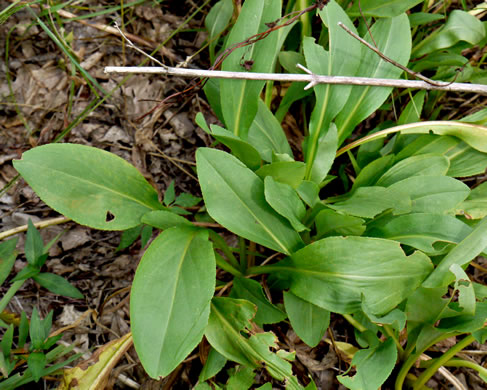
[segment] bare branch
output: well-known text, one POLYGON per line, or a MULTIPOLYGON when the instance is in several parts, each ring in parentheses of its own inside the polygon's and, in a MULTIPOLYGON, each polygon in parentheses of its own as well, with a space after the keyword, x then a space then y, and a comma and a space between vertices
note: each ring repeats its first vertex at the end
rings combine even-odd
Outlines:
POLYGON ((408 88, 430 90, 440 90, 452 92, 464 92, 477 93, 483 95, 487 95, 487 85, 463 83, 446 83, 443 85, 432 85, 424 81, 416 80, 388 79, 360 77, 336 76, 331 76, 317 75, 306 69, 309 74, 256 73, 252 72, 238 72, 207 70, 191 69, 168 67, 122 67, 110 66, 105 68, 105 73, 159 74, 193 78, 211 78, 234 79, 256 80, 290 82, 302 82, 315 84, 329 84, 352 85, 404 88, 408 88))

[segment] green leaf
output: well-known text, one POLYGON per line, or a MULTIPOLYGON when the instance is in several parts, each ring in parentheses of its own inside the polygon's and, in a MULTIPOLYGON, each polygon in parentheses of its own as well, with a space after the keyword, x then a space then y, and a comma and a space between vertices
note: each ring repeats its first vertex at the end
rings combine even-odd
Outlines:
POLYGON ((188 193, 181 193, 176 199, 174 203, 182 207, 193 207, 197 205, 202 199, 202 198, 193 195, 188 193))
POLYGON ((12 347, 13 337, 14 325, 10 324, 7 329, 4 333, 2 337, 0 345, 3 356, 7 358, 11 355, 10 354, 12 347))
MULTIPOLYGON (((303 41, 303 49, 307 66, 314 74, 336 76, 354 76, 360 66, 362 49, 361 43, 351 36, 337 24, 338 20, 356 33, 355 27, 343 9, 334 1, 330 1, 323 9, 317 12, 328 29, 328 41, 329 51, 325 51, 322 46, 315 44, 313 38, 305 37, 303 41)), ((333 134, 331 139, 325 141, 324 136, 333 128, 329 125, 344 106, 352 90, 352 85, 321 85, 313 86, 316 97, 316 104, 312 112, 309 127, 309 138, 306 145, 306 160, 307 166, 306 179, 314 181, 318 184, 325 178, 330 166, 329 160, 333 161, 336 151, 337 133, 333 134), (316 167, 316 158, 323 159, 322 153, 324 153, 324 160, 316 167), (334 151, 329 151, 333 143, 335 147, 334 151)))
POLYGON ((450 272, 450 268, 453 264, 457 264, 461 266, 469 263, 474 258, 480 254, 487 246, 487 218, 484 218, 477 224, 472 232, 447 254, 441 261, 425 282, 423 284, 424 287, 431 288, 445 286, 451 283, 456 277, 450 272))
POLYGON ((119 245, 116 249, 116 251, 120 251, 127 248, 135 242, 140 235, 142 230, 143 225, 142 224, 135 227, 126 230, 122 233, 119 245))
POLYGON ((302 299, 290 292, 284 291, 284 305, 293 329, 296 333, 305 343, 311 347, 317 346, 323 337, 330 323, 330 312, 324 309, 302 299))
POLYGON ((263 179, 267 176, 271 176, 278 182, 290 185, 293 188, 297 188, 301 183, 304 177, 305 171, 305 164, 301 162, 293 161, 279 161, 271 164, 267 164, 262 167, 256 171, 256 174, 263 179))
POLYGON ((253 383, 254 383, 255 375, 254 369, 250 368, 251 367, 238 366, 233 374, 232 374, 227 382, 226 390, 246 390, 250 389, 253 383))
POLYGON ((264 366, 271 376, 278 380, 286 381, 288 389, 301 389, 295 377, 292 376, 292 368, 289 361, 292 357, 283 358, 285 351, 279 349, 276 336, 271 332, 259 333, 251 332, 251 320, 255 314, 256 308, 250 301, 229 298, 215 297, 212 301, 210 317, 205 333, 207 339, 211 346, 228 359, 248 367, 255 368, 264 366), (282 353, 272 353, 271 348, 282 353))
POLYGON ((211 244, 208 240, 207 232, 190 227, 181 226, 166 230, 154 240, 145 253, 137 269, 132 287, 130 308, 131 326, 136 351, 147 373, 154 378, 167 375, 188 355, 201 340, 208 319, 210 302, 215 286, 215 259, 211 244))
POLYGON ((352 16, 361 16, 361 11, 363 15, 377 17, 384 17, 388 18, 397 16, 410 9, 416 5, 422 2, 422 0, 362 0, 359 8, 359 4, 354 2, 353 6, 346 12, 352 16))
POLYGON ((141 222, 148 225, 155 227, 162 230, 168 229, 172 227, 179 226, 192 226, 192 223, 185 218, 178 215, 170 211, 162 210, 155 210, 157 211, 152 211, 146 214, 141 218, 141 222))
MULTIPOLYGON (((335 121, 338 129, 339 146, 350 135, 356 125, 378 109, 389 95, 392 90, 391 88, 378 88, 367 86, 354 86, 348 100, 335 121)), ((405 13, 393 18, 380 19, 370 28, 370 34, 375 38, 379 51, 405 66, 409 60, 411 47, 411 33, 408 19, 405 13)), ((399 78, 402 70, 384 61, 371 50, 366 50, 360 60, 360 66, 356 73, 363 77, 388 78, 399 78)), ((364 38, 372 44, 369 34, 364 38)))
MULTIPOLYGON (((258 109, 259 95, 266 81, 221 79, 220 84, 221 104, 226 127, 233 133, 246 141, 248 130, 254 119, 258 109)), ((289 27, 248 46, 235 49, 224 61, 222 65, 222 71, 246 71, 242 66, 243 61, 253 61, 251 71, 269 73, 273 71, 279 50, 282 43, 282 39, 289 27)), ((243 4, 238 18, 227 39, 226 49, 247 39, 257 33, 268 29, 265 23, 273 22, 281 16, 281 2, 277 0, 262 1, 258 0, 248 0, 243 4)))
POLYGON ((444 215, 420 213, 403 215, 389 219, 385 225, 375 224, 373 229, 367 232, 368 235, 384 238, 397 241, 423 251, 429 254, 434 254, 439 250, 443 249, 444 245, 436 248, 432 245, 438 242, 455 243, 459 243, 473 231, 468 225, 453 217, 448 215, 444 215))
POLYGON ((459 207, 459 211, 465 214, 474 219, 480 219, 487 216, 487 182, 483 182, 478 186, 473 189, 468 197, 459 207))
POLYGON ((123 230, 139 225, 141 216, 149 211, 161 208, 156 191, 135 168, 120 157, 102 150, 82 145, 68 144, 48 144, 30 150, 24 153, 22 159, 14 161, 14 166, 44 202, 54 209, 81 224, 99 229, 110 230, 123 230))
POLYGON ((248 134, 248 142, 258 150, 262 159, 268 162, 272 162, 272 153, 281 154, 286 154, 292 157, 293 155, 285 134, 279 122, 266 105, 260 98, 258 101, 258 111, 250 128, 248 134))
POLYGON ((455 177, 466 177, 484 173, 487 162, 487 154, 474 149, 464 142, 460 142, 457 146, 444 154, 450 161, 450 167, 447 173, 448 176, 455 177))
POLYGON ((366 228, 364 219, 359 218, 345 214, 339 213, 333 210, 326 209, 319 212, 315 218, 315 222, 317 231, 317 238, 322 238, 326 236, 338 235, 343 236, 361 236, 364 232, 366 228))
POLYGON ((477 302, 476 305, 475 315, 468 314, 466 315, 460 315, 453 317, 445 318, 441 320, 437 327, 437 329, 443 332, 450 332, 471 333, 483 328, 487 317, 487 302, 477 302))
POLYGON ((167 206, 168 206, 174 202, 175 198, 175 190, 174 181, 171 181, 164 194, 164 196, 163 203, 167 206))
POLYGON ((409 157, 399 162, 394 165, 380 177, 376 184, 376 185, 381 186, 388 187, 395 183, 413 176, 439 176, 446 175, 449 167, 449 160, 445 157, 441 155, 425 154, 421 154, 421 155, 409 157))
POLYGON ((293 252, 303 245, 299 235, 292 228, 288 221, 275 212, 265 201, 263 181, 254 173, 234 157, 222 151, 206 148, 199 148, 196 155, 198 177, 207 209, 211 217, 229 230, 245 238, 280 252, 288 254, 293 252))
POLYGON ((412 203, 412 208, 411 212, 424 213, 434 213, 441 214, 454 209, 469 196, 470 191, 469 187, 462 182, 447 176, 414 176, 397 182, 389 187, 389 188, 408 195, 411 199, 412 203))
POLYGON ((14 265, 15 261, 17 255, 15 250, 18 238, 13 238, 8 240, 7 240, 0 243, 0 285, 2 285, 7 278, 14 265))
POLYGON ((37 308, 34 307, 31 318, 29 332, 30 337, 32 344, 33 349, 40 349, 42 346, 44 341, 47 336, 44 326, 43 322, 40 318, 38 313, 37 308))
POLYGON ((29 264, 36 266, 40 266, 44 264, 39 264, 39 260, 44 254, 44 244, 40 235, 40 233, 35 227, 29 218, 28 227, 24 250, 26 258, 29 264))
POLYGON ((85 296, 75 287, 62 277, 52 273, 39 273, 32 278, 43 287, 56 294, 77 299, 81 299, 85 296))
POLYGON ((415 46, 412 52, 413 57, 419 57, 437 50, 445 49, 454 45, 460 41, 465 41, 473 45, 481 41, 485 36, 485 30, 480 20, 467 12, 460 10, 453 10, 449 16, 446 24, 429 35, 415 46))
POLYGON ((373 218, 378 214, 386 210, 391 209, 395 215, 411 211, 411 200, 407 195, 394 190, 387 188, 376 186, 378 187, 360 187, 346 200, 332 204, 327 204, 328 207, 343 213, 358 217, 367 218, 373 218))
POLYGON ((389 169, 392 164, 394 159, 394 155, 388 155, 381 157, 374 160, 368 164, 361 170, 353 184, 352 188, 352 192, 360 187, 364 187, 374 185, 381 176, 389 169))
POLYGON ((319 193, 320 189, 317 184, 311 181, 307 181, 303 180, 296 189, 296 190, 303 201, 310 207, 314 207, 320 201, 319 197, 319 193))
POLYGON ((377 390, 384 383, 391 373, 396 363, 397 357, 397 350, 393 339, 389 338, 377 347, 364 350, 359 350, 353 357, 351 365, 356 367, 356 374, 352 377, 341 375, 337 377, 343 385, 352 390, 377 390))
POLYGON ((205 26, 208 31, 208 35, 210 56, 210 60, 213 64, 215 55, 215 48, 218 42, 217 39, 219 35, 223 32, 228 25, 232 16, 233 12, 233 4, 232 0, 221 0, 214 5, 211 9, 205 19, 205 26))
POLYGON ((476 298, 474 288, 472 283, 470 279, 464 270, 457 264, 451 264, 450 270, 455 276, 455 281, 454 288, 458 293, 458 303, 462 310, 462 315, 474 315, 476 306, 476 298))
POLYGON ((21 280, 25 280, 38 274, 40 271, 39 267, 34 266, 30 264, 27 264, 27 266, 17 273, 15 277, 12 280, 12 282, 20 281, 21 280))
POLYGON ((29 333, 29 322, 26 315, 25 311, 22 311, 21 314, 20 322, 18 330, 19 333, 18 338, 18 348, 23 348, 27 339, 27 337, 29 333))
POLYGON ((238 137, 233 134, 227 130, 216 125, 211 125, 211 135, 217 140, 231 149, 233 155, 234 155, 239 159, 252 170, 258 169, 261 165, 261 158, 259 153, 252 145, 238 137))
MULTIPOLYGON (((305 165, 309 167, 312 163, 312 167, 309 172, 309 180, 313 181, 319 185, 320 185, 326 177, 332 165, 336 155, 338 138, 337 140, 337 132, 335 124, 332 123, 327 132, 318 139, 315 151, 316 155, 314 161, 305 165)), ((308 145, 311 140, 312 139, 308 139, 308 145)))
POLYGON ((407 105, 401 114, 398 120, 398 125, 401 125, 409 123, 418 122, 420 118, 424 103, 426 94, 426 91, 418 91, 407 105))
POLYGON ((227 361, 227 359, 217 351, 213 348, 210 348, 206 362, 201 371, 199 377, 199 382, 203 382, 213 377, 221 371, 225 365, 227 361))
POLYGON ((359 311, 363 299, 374 315, 382 315, 393 309, 416 289, 432 270, 432 264, 427 256, 418 251, 407 257, 397 242, 382 239, 350 236, 352 237, 329 237, 315 242, 300 250, 274 267, 281 272, 285 272, 291 279, 291 292, 305 300, 330 311, 344 314, 359 311))
POLYGON ((408 333, 410 333, 413 328, 427 324, 432 325, 445 316, 458 315, 458 313, 455 313, 447 307, 451 299, 443 298, 446 294, 448 292, 446 287, 434 288, 428 288, 420 287, 409 297, 406 303, 406 311, 408 318, 408 333))
POLYGON ((245 299, 255 304, 257 308, 257 312, 254 319, 255 323, 260 326, 264 324, 271 324, 280 322, 286 319, 286 314, 276 306, 270 303, 265 296, 262 290, 262 287, 259 282, 251 279, 237 277, 234 279, 231 297, 236 298, 245 299))
POLYGON ((44 353, 40 352, 32 352, 34 353, 30 353, 27 359, 28 366, 31 371, 35 381, 37 382, 42 377, 43 373, 46 363, 46 357, 44 353))
POLYGON ((265 197, 267 202, 277 212, 288 220, 296 231, 300 232, 305 230, 309 230, 306 226, 301 223, 305 215, 306 210, 296 191, 291 187, 289 185, 277 182, 271 176, 267 176, 264 181, 265 189, 265 197))
POLYGON ((368 311, 367 305, 362 305, 363 311, 367 316, 374 324, 385 325, 391 325, 393 329, 398 331, 402 331, 405 327, 407 319, 406 313, 398 309, 395 309, 388 313, 384 316, 380 317, 374 315, 368 311))

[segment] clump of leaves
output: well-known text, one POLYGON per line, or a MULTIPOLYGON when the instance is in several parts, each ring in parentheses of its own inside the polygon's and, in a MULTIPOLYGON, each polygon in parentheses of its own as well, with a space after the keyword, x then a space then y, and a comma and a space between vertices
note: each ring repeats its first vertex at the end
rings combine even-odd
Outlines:
MULTIPOLYGON (((487 288, 471 281, 464 268, 487 248, 487 196, 483 184, 472 191, 459 178, 483 173, 487 165, 487 128, 478 125, 479 115, 473 123, 446 121, 418 121, 426 112, 436 119, 434 105, 442 92, 414 94, 395 124, 385 121, 364 138, 338 149, 362 122, 386 103, 392 89, 360 86, 315 85, 314 96, 303 100, 310 118, 305 118, 304 161, 296 161, 278 118, 307 94, 291 84, 275 115, 260 97, 264 81, 222 80, 207 83, 204 91, 224 126, 207 125, 200 114, 196 122, 231 152, 201 147, 196 154, 197 172, 206 211, 211 219, 240 237, 240 248, 232 248, 215 232, 193 223, 193 215, 181 212, 172 189, 168 190, 161 205, 154 190, 134 167, 110 153, 81 145, 55 144, 37 147, 25 153, 14 165, 39 196, 54 209, 80 223, 99 229, 116 230, 141 229, 141 223, 163 230, 146 251, 138 267, 131 291, 131 325, 135 348, 147 373, 154 378, 169 375, 206 336, 211 348, 197 388, 218 386, 214 378, 228 360, 239 363, 225 387, 237 382, 242 389, 253 385, 255 370, 265 369, 268 375, 293 390, 315 385, 309 378, 297 378, 292 371, 293 352, 281 348, 275 334, 261 327, 288 319, 296 334, 308 345, 317 346, 329 325, 331 312, 342 316, 354 327, 359 349, 347 348, 353 356, 349 371, 337 379, 349 389, 378 389, 392 374, 396 389, 402 389, 407 379, 414 389, 420 389, 441 365, 464 366, 467 362, 453 356, 474 341, 486 342, 487 288), (440 357, 431 359, 418 378, 407 374, 423 353, 442 340, 458 336, 458 343, 440 357), (283 305, 273 305, 254 275, 267 275, 275 297, 282 294, 283 305), (352 187, 338 194, 331 184, 336 170, 344 183, 352 177, 352 187), (227 283, 230 274, 234 281, 229 295, 215 297, 215 291, 227 283), (353 171, 336 157, 348 153, 353 171)), ((294 25, 281 29, 249 47, 234 50, 223 63, 223 70, 242 70, 242 59, 253 61, 251 71, 272 72, 278 60, 285 70, 300 61, 316 74, 397 78, 403 71, 381 59, 336 25, 339 21, 375 44, 385 55, 406 66, 412 56, 431 55, 417 62, 429 70, 427 62, 447 50, 454 54, 466 46, 485 42, 485 31, 465 32, 480 22, 466 11, 453 11, 448 22, 426 38, 410 28, 438 19, 424 12, 404 13, 420 1, 393 2, 394 6, 363 0, 362 14, 376 18, 368 34, 366 26, 353 24, 360 14, 356 6, 345 10, 333 0, 315 12, 322 22, 319 41, 303 32, 300 54, 281 49, 294 25)), ((223 46, 230 47, 265 29, 267 24, 281 18, 281 1, 246 0, 223 46)), ((230 18, 230 2, 222 1, 216 7, 226 13, 219 21, 212 12, 212 36, 217 37, 230 18)), ((434 77, 449 77, 452 64, 445 64, 434 77)), ((468 365, 486 379, 484 368, 469 361, 468 365)))

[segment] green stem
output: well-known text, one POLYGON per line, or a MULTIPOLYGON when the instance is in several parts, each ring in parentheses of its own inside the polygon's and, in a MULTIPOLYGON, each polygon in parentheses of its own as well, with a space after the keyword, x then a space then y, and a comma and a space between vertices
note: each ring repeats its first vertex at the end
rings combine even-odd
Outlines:
POLYGON ((237 268, 237 270, 240 266, 239 263, 228 246, 223 238, 218 234, 212 230, 208 229, 209 234, 211 239, 216 247, 222 251, 227 257, 229 263, 231 264, 233 268, 237 268))
POLYGON ((272 100, 272 95, 274 83, 273 81, 268 81, 266 82, 265 95, 265 103, 266 105, 270 110, 271 106, 272 100))
POLYGON ((2 298, 0 302, 0 313, 2 313, 5 309, 8 304, 15 294, 22 286, 25 280, 20 280, 18 281, 17 281, 12 284, 7 292, 2 298))
POLYGON ((395 386, 395 390, 403 390, 403 385, 407 375, 409 371, 414 364, 420 357, 422 353, 432 346, 441 341, 453 336, 457 336, 457 333, 445 333, 438 337, 433 340, 421 349, 416 351, 414 354, 408 356, 408 351, 415 349, 412 349, 408 347, 405 354, 408 358, 403 364, 396 378, 395 386))
POLYGON ((437 370, 452 358, 459 352, 470 344, 475 341, 475 336, 469 335, 459 342, 440 357, 434 361, 434 363, 423 372, 418 378, 412 390, 417 390, 421 389, 424 384, 435 374, 437 370))
POLYGON ((391 325, 383 324, 382 326, 386 334, 391 337, 394 341, 399 352, 399 358, 402 359, 403 355, 404 357, 405 352, 399 341, 399 340, 396 336, 395 332, 394 331, 390 326, 391 325))
POLYGON ((368 329, 356 320, 350 315, 348 314, 344 314, 343 317, 353 326, 358 330, 361 332, 364 332, 368 329))
POLYGON ((217 253, 215 253, 215 257, 217 266, 227 272, 237 277, 244 277, 244 275, 238 269, 234 267, 230 264, 221 256, 217 253))
MULTIPOLYGON (((448 367, 463 367, 470 368, 476 370, 480 374, 487 376, 487 369, 476 363, 466 360, 457 358, 453 358, 447 362, 443 363, 443 366, 448 367)), ((427 368, 431 366, 438 359, 433 359, 421 362, 420 367, 427 368)))

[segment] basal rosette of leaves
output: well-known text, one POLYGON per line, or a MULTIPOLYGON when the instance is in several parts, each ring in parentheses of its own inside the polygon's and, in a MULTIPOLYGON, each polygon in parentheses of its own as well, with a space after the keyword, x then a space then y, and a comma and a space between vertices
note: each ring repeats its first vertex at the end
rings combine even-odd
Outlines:
MULTIPOLYGON (((169 375, 205 337, 212 347, 198 384, 203 388, 230 360, 246 368, 241 374, 251 386, 259 368, 290 389, 302 389, 311 379, 295 377, 292 370, 293 351, 282 350, 274 333, 262 331, 262 326, 287 320, 299 337, 310 346, 318 345, 330 323, 330 314, 341 315, 354 326, 362 348, 352 353, 350 367, 354 372, 337 377, 349 389, 376 389, 388 380, 402 390, 408 373, 423 352, 440 341, 457 335, 464 338, 443 357, 436 358, 411 385, 418 390, 442 364, 461 364, 452 356, 474 340, 483 343, 487 336, 486 287, 471 281, 464 268, 487 248, 487 192, 482 184, 473 191, 458 178, 482 174, 487 167, 487 128, 475 123, 447 121, 418 121, 427 95, 418 91, 403 111, 396 126, 389 124, 350 145, 338 149, 359 124, 386 103, 392 89, 360 86, 315 86, 303 145, 304 161, 296 161, 278 118, 259 96, 273 84, 244 80, 213 80, 204 87, 207 97, 224 126, 208 125, 200 113, 195 121, 228 151, 201 147, 196 154, 197 173, 207 216, 240 238, 241 249, 230 248, 216 232, 193 225, 193 218, 168 198, 161 205, 155 191, 135 168, 113 154, 80 145, 56 144, 35 147, 13 165, 48 206, 80 223, 98 229, 125 230, 144 224, 163 230, 147 249, 137 269, 131 293, 131 327, 136 350, 147 373, 154 378, 169 375), (353 186, 339 195, 330 188, 341 163, 336 156, 347 152, 351 160, 353 186), (215 297, 215 288, 225 283, 216 277, 216 266, 234 278, 229 296, 215 297), (282 303, 271 303, 255 275, 268 274, 282 303), (276 260, 260 265, 269 255, 276 260)), ((338 20, 354 30, 360 15, 355 7, 345 10, 332 0, 315 14, 323 22, 321 39, 303 36, 300 52, 292 56, 282 48, 288 35, 293 33, 293 25, 276 31, 248 48, 235 49, 222 65, 224 70, 241 70, 241 58, 254 60, 251 72, 270 72, 287 61, 299 59, 315 74, 398 78, 403 72, 366 49, 337 25, 338 20)), ((376 17, 370 29, 378 48, 389 57, 406 66, 414 53, 433 53, 462 41, 479 42, 486 37, 463 34, 471 17, 455 14, 456 31, 448 24, 419 48, 411 37, 411 16, 404 13, 420 1, 396 1, 391 9, 371 0, 362 2, 364 15, 376 17)), ((280 0, 246 0, 224 44, 226 48, 266 29, 266 24, 282 16, 280 0)), ((208 29, 216 38, 226 28, 234 8, 230 1, 221 0, 209 18, 208 29)), ((288 106, 304 97, 302 92, 290 85, 281 103, 288 106)), ((485 380, 485 368, 474 367, 485 380)))

